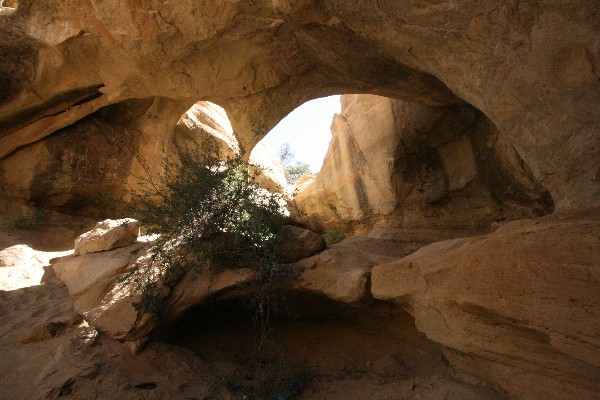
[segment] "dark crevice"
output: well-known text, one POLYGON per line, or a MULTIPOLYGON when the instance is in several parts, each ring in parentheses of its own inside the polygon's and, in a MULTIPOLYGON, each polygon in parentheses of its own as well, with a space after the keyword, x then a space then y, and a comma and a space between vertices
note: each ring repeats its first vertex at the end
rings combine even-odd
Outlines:
POLYGON ((424 373, 440 366, 442 348, 416 329, 413 317, 400 307, 382 301, 374 301, 368 306, 358 307, 329 299, 323 295, 309 292, 289 292, 271 308, 267 332, 261 331, 256 311, 247 305, 253 303, 244 297, 223 298, 218 295, 186 313, 179 321, 157 333, 155 338, 174 345, 190 348, 203 359, 211 361, 224 360, 242 364, 256 355, 261 337, 268 336, 270 346, 282 353, 292 362, 301 363, 319 373, 333 374, 350 367, 363 369, 366 364, 387 356, 397 357, 404 364, 407 373, 414 374, 424 373), (361 350, 355 348, 358 342, 365 344, 361 350), (377 331, 377 340, 373 336, 373 331, 377 331))

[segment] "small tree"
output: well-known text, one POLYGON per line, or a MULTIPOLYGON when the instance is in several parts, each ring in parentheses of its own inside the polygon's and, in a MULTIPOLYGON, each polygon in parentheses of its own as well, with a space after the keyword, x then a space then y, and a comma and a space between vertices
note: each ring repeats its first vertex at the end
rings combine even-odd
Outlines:
POLYGON ((295 155, 291 149, 289 143, 284 143, 281 147, 279 151, 279 156, 281 160, 284 167, 284 173, 289 184, 296 184, 300 177, 304 175, 312 175, 313 173, 310 168, 309 164, 301 161, 295 161, 295 155))
POLYGON ((284 166, 289 165, 293 160, 295 156, 294 152, 291 149, 290 144, 286 142, 280 148, 279 152, 279 156, 284 166))
POLYGON ((134 191, 128 210, 142 223, 149 235, 159 235, 151 249, 150 265, 146 268, 147 275, 141 274, 140 290, 142 294, 142 302, 139 306, 147 312, 156 312, 157 274, 162 284, 173 287, 190 268, 202 269, 208 267, 214 272, 224 268, 250 268, 255 270, 255 282, 272 282, 274 276, 285 275, 286 265, 279 263, 275 254, 275 239, 285 220, 280 195, 270 193, 259 187, 240 155, 221 160, 214 148, 180 149, 180 162, 164 162, 164 172, 158 178, 145 180, 141 190, 134 191))
POLYGON ((298 278, 298 271, 293 271, 290 265, 279 262, 275 251, 277 235, 286 221, 282 206, 282 196, 270 193, 260 187, 239 155, 222 160, 214 148, 180 149, 180 162, 165 162, 163 173, 158 178, 145 180, 142 190, 135 191, 129 209, 141 222, 148 234, 159 234, 150 251, 150 261, 130 277, 138 283, 141 300, 135 307, 158 317, 161 313, 166 290, 174 287, 184 274, 194 268, 209 268, 214 272, 227 268, 251 268, 255 276, 241 288, 249 295, 248 305, 254 309, 260 335, 259 352, 265 356, 266 362, 259 365, 266 380, 258 380, 254 391, 272 398, 297 394, 303 389, 302 381, 277 350, 270 333, 269 319, 281 288, 291 280, 298 278))

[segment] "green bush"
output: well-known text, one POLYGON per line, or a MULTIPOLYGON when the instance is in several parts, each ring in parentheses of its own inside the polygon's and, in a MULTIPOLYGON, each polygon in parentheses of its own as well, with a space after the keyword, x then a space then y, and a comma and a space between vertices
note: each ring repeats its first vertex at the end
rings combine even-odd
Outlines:
POLYGON ((246 305, 255 312, 255 323, 260 334, 258 349, 264 355, 266 363, 261 364, 258 375, 265 378, 256 380, 248 390, 261 398, 273 398, 280 396, 291 399, 305 388, 303 377, 286 365, 286 361, 275 353, 276 347, 271 341, 269 318, 272 311, 279 307, 282 293, 288 283, 298 278, 298 274, 287 264, 280 262, 275 251, 278 233, 286 222, 281 195, 272 194, 261 188, 241 157, 237 156, 221 160, 217 151, 207 145, 203 148, 179 149, 179 161, 165 162, 162 174, 158 178, 145 180, 141 189, 133 192, 128 211, 141 222, 147 235, 160 235, 153 244, 147 262, 118 284, 130 284, 132 279, 142 299, 134 307, 159 319, 164 310, 164 301, 170 291, 188 271, 209 268, 212 274, 224 269, 249 268, 254 271, 253 280, 240 285, 241 290, 247 297, 246 305))
POLYGON ((302 162, 298 161, 293 165, 289 165, 284 168, 284 173, 288 182, 295 185, 297 183, 301 176, 305 175, 309 176, 313 174, 310 168, 309 164, 302 162))
POLYGON ((12 221, 12 226, 17 229, 26 230, 34 230, 40 228, 40 226, 46 222, 47 218, 45 213, 39 211, 33 215, 29 215, 25 214, 21 215, 12 221))
POLYGON ((163 173, 157 179, 145 181, 142 189, 134 192, 128 209, 142 224, 149 235, 160 235, 151 250, 150 265, 145 269, 146 274, 138 274, 138 282, 142 295, 142 301, 138 306, 145 311, 157 313, 158 304, 156 299, 162 291, 161 286, 173 287, 187 271, 194 267, 198 270, 209 267, 213 273, 225 268, 252 268, 255 272, 255 298, 259 304, 264 302, 270 288, 276 281, 289 275, 289 266, 278 262, 274 249, 276 236, 285 220, 281 196, 272 194, 259 187, 255 176, 250 173, 246 163, 238 156, 222 160, 214 148, 189 148, 180 150, 180 162, 165 162, 163 173))
POLYGON ((345 235, 343 231, 340 229, 331 229, 333 230, 328 230, 324 232, 322 236, 325 240, 328 246, 331 245, 336 244, 340 242, 345 239, 345 235))

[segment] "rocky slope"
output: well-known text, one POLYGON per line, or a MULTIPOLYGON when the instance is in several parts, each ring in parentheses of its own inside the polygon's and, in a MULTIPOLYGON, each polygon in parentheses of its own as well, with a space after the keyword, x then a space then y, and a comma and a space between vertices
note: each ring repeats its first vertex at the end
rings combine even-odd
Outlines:
MULTIPOLYGON (((415 328, 439 347, 445 357, 462 375, 519 398, 537 398, 560 399, 566 397, 594 399, 600 390, 600 357, 597 333, 600 326, 600 300, 596 290, 600 280, 598 243, 600 239, 600 210, 584 215, 554 215, 532 220, 515 221, 504 225, 490 234, 443 241, 419 248, 422 244, 369 238, 357 238, 346 240, 316 255, 299 261, 295 266, 301 273, 300 279, 286 292, 303 294, 296 306, 286 305, 282 315, 294 315, 294 306, 306 311, 315 300, 327 298, 334 310, 345 302, 359 309, 373 310, 374 299, 398 304, 415 318, 415 328)), ((100 332, 138 349, 152 332, 168 321, 196 319, 185 312, 208 302, 214 306, 244 296, 244 291, 232 290, 253 276, 250 270, 225 271, 215 274, 190 270, 173 289, 156 280, 165 311, 160 320, 138 305, 142 301, 135 279, 130 279, 143 265, 144 251, 133 251, 137 245, 113 249, 113 239, 129 236, 128 229, 113 223, 114 229, 120 229, 120 237, 99 227, 111 225, 106 221, 76 241, 75 255, 54 261, 53 268, 72 294, 78 295, 74 309, 100 332), (79 248, 88 248, 90 238, 107 245, 104 252, 79 255, 79 248)), ((296 341, 303 328, 289 331, 286 327, 285 340, 296 341)), ((292 357, 305 357, 290 349, 285 352, 292 357)), ((337 318, 318 308, 328 318, 337 318)), ((118 240, 123 247, 131 243, 118 240)))
MULTIPOLYGON (((29 252, 1 251, 0 258, 4 263, 0 268, 26 273, 34 270, 44 275, 43 280, 21 287, 24 281, 4 280, 0 296, 0 348, 4 356, 0 371, 0 384, 4 398, 16 399, 103 398, 137 399, 190 398, 232 400, 269 393, 280 396, 291 387, 302 392, 301 399, 345 399, 349 397, 382 400, 393 398, 470 399, 500 400, 504 397, 487 388, 465 381, 461 375, 444 361, 440 347, 418 332, 411 316, 399 307, 378 303, 356 308, 315 295, 288 298, 287 313, 277 315, 271 320, 279 347, 285 352, 276 364, 266 364, 268 353, 256 353, 257 327, 253 324, 254 314, 245 306, 246 299, 219 301, 215 298, 165 331, 157 332, 141 353, 133 356, 132 351, 140 351, 135 342, 125 345, 101 333, 97 328, 73 312, 75 299, 68 293, 68 288, 54 276, 52 268, 42 268, 49 258, 59 255, 48 251, 72 248, 73 230, 68 234, 68 225, 82 218, 53 213, 42 228, 32 231, 20 231, 6 226, 5 213, 0 216, 0 246, 6 247, 16 242, 26 244, 29 252), (30 253, 34 253, 37 261, 32 262, 30 253)), ((196 295, 203 296, 203 278, 184 282, 175 298, 191 300, 196 295)), ((388 243, 378 247, 371 262, 393 260, 388 243)), ((79 272, 94 272, 99 265, 83 263, 79 272)), ((100 255, 109 260, 108 251, 77 256, 100 255)), ((128 247, 120 248, 130 255, 128 247)))

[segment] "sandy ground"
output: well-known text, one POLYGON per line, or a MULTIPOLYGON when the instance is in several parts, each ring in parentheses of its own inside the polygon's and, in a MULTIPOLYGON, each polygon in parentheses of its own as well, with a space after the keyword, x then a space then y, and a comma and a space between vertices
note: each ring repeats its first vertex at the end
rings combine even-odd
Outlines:
POLYGON ((5 209, 0 220, 0 399, 152 399, 245 400, 265 398, 342 400, 349 399, 498 399, 502 398, 490 390, 467 383, 445 362, 440 349, 417 331, 410 315, 401 310, 392 311, 389 305, 376 304, 360 309, 318 298, 296 296, 287 312, 273 319, 269 336, 273 344, 270 351, 257 351, 257 334, 251 313, 240 311, 233 301, 214 304, 194 311, 174 325, 159 331, 140 354, 133 356, 125 345, 100 334, 73 312, 73 300, 48 266, 50 259, 72 252, 73 239, 97 221, 48 212, 45 223, 33 230, 16 230, 11 223, 24 209, 5 209))

